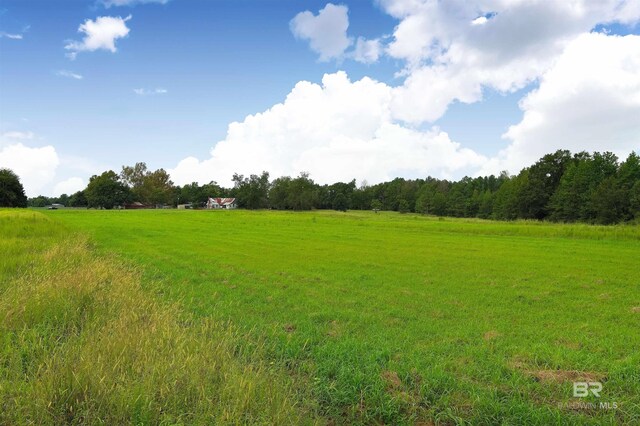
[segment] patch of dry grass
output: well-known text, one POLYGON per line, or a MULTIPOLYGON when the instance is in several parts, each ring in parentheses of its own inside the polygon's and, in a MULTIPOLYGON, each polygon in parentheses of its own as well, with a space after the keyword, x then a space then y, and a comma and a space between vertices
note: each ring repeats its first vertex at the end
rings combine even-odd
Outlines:
MULTIPOLYGON (((86 238, 76 235, 50 240, 48 244, 34 244, 27 260, 10 275, 5 271, 0 295, 0 424, 126 424, 233 424, 260 423, 277 424, 304 423, 309 413, 303 413, 287 377, 258 361, 258 355, 239 353, 238 336, 226 326, 201 318, 196 319, 181 312, 178 306, 160 302, 141 288, 139 273, 113 259, 98 256, 92 251, 86 238)), ((36 232, 12 240, 14 246, 32 244, 43 237, 36 232)))

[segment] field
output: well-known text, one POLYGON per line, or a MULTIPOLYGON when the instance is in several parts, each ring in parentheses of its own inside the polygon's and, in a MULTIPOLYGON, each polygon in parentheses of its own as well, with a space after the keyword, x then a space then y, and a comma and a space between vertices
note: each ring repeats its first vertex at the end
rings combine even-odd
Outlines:
POLYGON ((0 393, 5 408, 21 409, 19 416, 4 418, 7 423, 33 418, 73 422, 100 417, 100 413, 119 413, 115 420, 181 422, 367 424, 463 424, 639 424, 640 409, 640 228, 444 219, 382 212, 168 211, 59 211, 0 212, 1 250, 0 307, 9 314, 0 319, 3 365, 8 367, 0 378, 0 393), (600 397, 573 398, 574 381, 602 382, 600 397), (132 352, 126 372, 108 363, 111 354, 132 352), (84 418, 69 413, 67 393, 72 391, 84 418), (69 306, 86 306, 70 319, 69 306), (146 403, 136 405, 125 402, 134 397, 146 403), (55 408, 47 408, 53 394, 55 408))

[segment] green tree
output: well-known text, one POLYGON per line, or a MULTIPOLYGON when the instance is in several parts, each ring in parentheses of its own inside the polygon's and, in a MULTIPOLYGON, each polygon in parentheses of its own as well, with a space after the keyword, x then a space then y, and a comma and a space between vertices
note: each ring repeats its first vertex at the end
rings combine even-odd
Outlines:
MULTIPOLYGON (((192 182, 191 184, 187 184, 181 187, 178 193, 179 200, 175 200, 181 204, 190 203, 196 204, 194 205, 199 206, 206 201, 206 195, 204 195, 201 186, 196 182, 192 182)), ((211 195, 214 196, 214 194, 211 195)))
POLYGON ((372 187, 368 185, 367 181, 363 181, 358 188, 354 189, 354 190, 351 196, 351 208, 361 210, 367 210, 371 207, 371 203, 373 196, 372 187))
POLYGON ((269 207, 269 191, 270 187, 269 178, 269 173, 265 171, 260 175, 250 175, 247 179, 242 175, 234 174, 232 180, 235 184, 232 192, 237 199, 239 207, 250 209, 261 209, 269 207))
POLYGON ((636 219, 640 219, 640 181, 637 181, 634 185, 629 192, 630 209, 632 214, 636 219))
POLYGON ((47 197, 41 195, 37 196, 37 197, 28 199, 28 206, 33 207, 44 207, 52 203, 51 199, 47 197))
POLYGON ((625 197, 625 192, 620 186, 616 178, 611 176, 601 182, 601 183, 592 195, 592 203, 595 214, 595 221, 602 224, 611 224, 619 222, 625 218, 625 214, 628 210, 628 198, 625 197))
POLYGON ((447 197, 446 193, 438 189, 433 196, 432 203, 431 214, 439 216, 445 216, 447 212, 447 197))
POLYGON ((99 176, 95 175, 91 177, 88 185, 84 192, 87 200, 88 207, 110 209, 116 206, 121 205, 127 202, 131 199, 131 194, 128 186, 121 182, 119 176, 113 171, 110 170, 103 173, 99 176))
POLYGON ((70 196, 69 199, 69 206, 74 207, 85 207, 87 206, 87 202, 86 197, 84 191, 78 191, 70 196))
POLYGON ((468 207, 470 197, 467 191, 467 186, 466 182, 463 181, 452 184, 451 189, 448 195, 447 202, 447 207, 448 215, 456 217, 464 217, 468 207))
POLYGON ((168 204, 172 203, 174 191, 173 188, 173 184, 168 173, 163 169, 161 168, 157 170, 146 174, 143 179, 143 186, 138 190, 140 194, 147 203, 156 205, 161 204, 168 204))
POLYGON ((410 212, 410 206, 408 201, 404 199, 400 199, 398 203, 398 211, 403 214, 406 213, 410 212))
POLYGON ((346 212, 348 209, 348 201, 347 196, 342 193, 338 193, 335 197, 333 201, 333 208, 334 210, 346 212))
POLYGON ((417 213, 426 214, 433 214, 433 204, 436 188, 433 182, 427 182, 420 188, 418 192, 417 197, 415 204, 414 209, 417 213))
POLYGON ((306 172, 302 172, 297 178, 290 180, 287 202, 291 209, 296 210, 311 210, 314 206, 317 200, 317 187, 313 181, 306 172))
POLYGON ((27 198, 25 194, 24 188, 18 176, 11 170, 3 167, 0 171, 0 207, 27 207, 27 198))
POLYGON ((625 188, 630 189, 634 186, 636 182, 640 181, 640 156, 634 152, 631 152, 627 158, 620 166, 617 174, 620 185, 625 188))
POLYGON ((575 154, 572 161, 567 167, 566 171, 562 177, 556 191, 551 198, 550 203, 552 210, 551 216, 554 220, 567 221, 586 221, 590 222, 596 220, 597 212, 597 198, 595 192, 601 183, 607 178, 615 175, 618 169, 617 157, 610 152, 600 153, 596 152, 592 155, 585 152, 575 154))
POLYGON ((494 196, 492 192, 487 189, 481 196, 480 203, 478 211, 478 217, 485 219, 489 219, 492 215, 493 209, 493 202, 494 196))
POLYGON ((371 202, 371 209, 376 211, 381 210, 382 210, 383 206, 382 202, 378 199, 373 199, 371 202))
POLYGON ((521 191, 528 181, 528 169, 524 169, 519 175, 504 181, 500 188, 496 193, 494 199, 492 217, 499 220, 514 220, 518 218, 520 213, 520 206, 519 204, 521 191))
POLYGON ((138 162, 133 166, 123 166, 120 175, 121 182, 133 189, 136 188, 140 188, 143 186, 145 177, 147 175, 148 171, 146 163, 142 162, 138 162))
POLYGON ((550 215, 551 211, 549 204, 551 198, 560 184, 560 181, 567 167, 571 161, 571 153, 566 150, 559 150, 554 153, 545 155, 532 166, 528 170, 527 181, 523 183, 523 187, 519 194, 519 216, 523 218, 539 219, 543 219, 550 215))
POLYGON ((287 176, 283 176, 274 180, 271 186, 269 193, 269 203, 270 207, 275 209, 282 210, 289 209, 291 208, 288 203, 288 199, 289 187, 291 182, 291 178, 287 176))
POLYGON ((139 162, 132 166, 123 166, 120 176, 121 182, 130 187, 133 196, 136 200, 146 204, 169 204, 173 202, 175 190, 169 175, 163 168, 153 171, 149 171, 145 162, 139 162))

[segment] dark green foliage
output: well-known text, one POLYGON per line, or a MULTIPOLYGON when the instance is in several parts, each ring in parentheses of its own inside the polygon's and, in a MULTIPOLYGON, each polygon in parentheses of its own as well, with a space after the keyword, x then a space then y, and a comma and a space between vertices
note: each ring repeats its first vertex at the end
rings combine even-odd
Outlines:
POLYGON ((27 198, 24 191, 24 187, 22 185, 18 176, 11 170, 3 167, 0 171, 0 207, 27 207, 27 198))
POLYGON ((543 219, 549 216, 550 213, 548 204, 550 199, 556 190, 564 173, 567 166, 571 160, 571 152, 564 150, 559 150, 552 154, 547 154, 529 168, 527 179, 523 186, 520 196, 519 204, 520 216, 524 218, 537 219, 543 219))
POLYGON ((492 192, 487 189, 480 197, 479 201, 478 216, 480 218, 486 219, 490 218, 493 210, 493 203, 494 197, 492 192))
MULTIPOLYGON (((339 204, 344 207, 344 210, 349 209, 351 206, 353 194, 356 188, 355 179, 348 183, 339 182, 329 185, 318 186, 317 191, 317 202, 315 207, 321 209, 330 209, 343 210, 342 208, 336 209, 336 199, 339 198, 339 204)), ((356 207, 362 209, 361 207, 356 207)))
POLYGON ((493 206, 492 218, 502 220, 513 220, 518 218, 519 212, 519 200, 522 187, 527 184, 528 179, 527 172, 523 171, 519 176, 515 177, 507 178, 496 193, 495 196, 493 206))
POLYGON ((52 199, 41 195, 36 197, 28 199, 28 206, 31 207, 44 207, 54 203, 52 199))
POLYGON ((631 213, 636 219, 640 219, 640 180, 637 180, 634 185, 629 192, 630 209, 631 213))
POLYGON ((152 172, 147 169, 146 163, 140 162, 132 166, 123 166, 120 176, 121 181, 130 188, 134 201, 138 201, 150 205, 160 205, 173 203, 174 195, 173 184, 168 173, 162 168, 152 172))
POLYGON ((308 173, 302 172, 300 176, 290 181, 287 202, 288 208, 295 210, 311 210, 316 205, 317 199, 317 193, 315 184, 309 177, 308 173))
POLYGON ((271 208, 282 210, 289 208, 288 201, 288 197, 289 187, 291 183, 291 177, 281 177, 276 179, 275 179, 271 186, 269 193, 269 200, 271 208))
POLYGON ((625 216, 625 212, 628 211, 629 200, 625 195, 625 191, 618 185, 615 177, 611 176, 602 181, 592 195, 591 206, 595 215, 595 221, 602 224, 612 224, 617 222, 625 216))
POLYGON ((348 209, 348 201, 346 196, 342 193, 338 193, 335 197, 333 201, 333 208, 334 210, 346 212, 348 209))
POLYGON ((88 185, 84 192, 87 200, 88 207, 110 209, 125 204, 131 200, 131 192, 128 186, 124 184, 116 173, 110 170, 103 173, 99 176, 95 175, 91 177, 88 185))
POLYGON ((572 221, 581 221, 592 222, 597 220, 597 210, 596 205, 598 204, 596 190, 606 178, 614 176, 618 168, 617 158, 614 154, 606 152, 602 154, 597 152, 592 155, 584 152, 575 155, 561 179, 557 190, 551 198, 552 218, 556 220, 571 222, 572 221))
POLYGON ((234 187, 232 191, 234 197, 236 197, 239 207, 250 209, 261 209, 269 207, 268 196, 270 187, 269 180, 269 173, 265 171, 259 176, 253 174, 246 178, 242 175, 234 174, 232 180, 234 183, 234 187))
POLYGON ((68 204, 71 207, 86 207, 88 203, 87 202, 86 197, 84 191, 78 191, 69 197, 68 204))
MULTIPOLYGON (((465 177, 456 182, 431 178, 410 180, 399 178, 373 185, 362 182, 358 188, 355 181, 318 185, 304 172, 297 177, 282 176, 270 182, 268 172, 247 177, 235 173, 233 177, 234 188, 226 189, 213 182, 201 186, 196 182, 175 188, 163 168, 153 172, 148 171, 144 162, 131 167, 124 167, 119 177, 124 187, 131 189, 133 199, 149 204, 166 204, 191 203, 200 208, 209 197, 236 197, 239 207, 250 209, 307 210, 313 209, 356 210, 387 210, 405 213, 410 212, 431 215, 506 220, 527 219, 610 224, 639 219, 640 212, 640 157, 634 152, 621 164, 613 153, 581 152, 573 155, 564 149, 544 156, 534 164, 512 177, 505 171, 498 176, 478 177, 465 177)), ((92 205, 86 189, 70 196, 64 194, 57 198, 37 197, 29 200, 29 206, 40 207, 54 203, 76 206, 92 205)))

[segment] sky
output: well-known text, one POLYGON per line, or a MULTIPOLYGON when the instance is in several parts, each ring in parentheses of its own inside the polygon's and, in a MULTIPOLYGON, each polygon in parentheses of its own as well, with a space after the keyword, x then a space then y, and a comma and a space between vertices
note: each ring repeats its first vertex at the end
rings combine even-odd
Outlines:
POLYGON ((283 0, 0 0, 0 167, 12 168, 21 178, 28 196, 69 194, 85 188, 91 175, 143 161, 151 169, 166 168, 175 184, 218 182, 230 186, 232 175, 269 171, 272 177, 308 172, 317 183, 355 180, 372 184, 398 177, 413 178, 431 176, 450 179, 507 172, 515 174, 545 154, 560 149, 615 152, 622 160, 632 151, 640 152, 640 0, 349 0, 340 2, 283 0))

